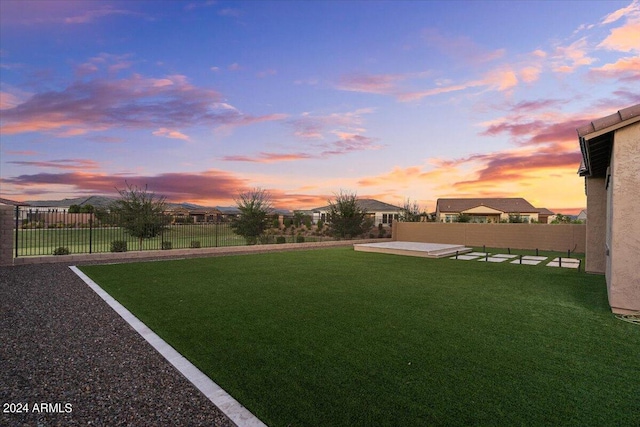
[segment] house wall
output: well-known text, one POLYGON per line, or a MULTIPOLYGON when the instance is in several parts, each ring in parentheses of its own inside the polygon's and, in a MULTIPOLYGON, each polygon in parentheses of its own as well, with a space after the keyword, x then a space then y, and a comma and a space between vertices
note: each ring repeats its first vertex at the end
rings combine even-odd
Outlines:
POLYGON ((416 223, 400 222, 393 225, 393 240, 400 241, 457 244, 479 247, 484 245, 488 247, 501 248, 553 250, 565 252, 569 249, 573 252, 585 253, 586 228, 584 224, 486 224, 464 223, 416 223))
POLYGON ((640 182, 639 166, 640 162, 640 122, 620 129, 615 132, 611 164, 611 197, 610 216, 607 220, 611 231, 610 254, 609 258, 610 266, 607 272, 607 282, 609 293, 609 301, 613 311, 621 313, 640 311, 640 238, 640 223, 637 219, 640 182))
POLYGON ((589 213, 589 217, 586 223, 586 242, 585 271, 593 273, 605 274, 606 264, 606 250, 605 245, 606 227, 607 207, 606 178, 595 178, 587 177, 585 182, 587 197, 587 210, 589 213))

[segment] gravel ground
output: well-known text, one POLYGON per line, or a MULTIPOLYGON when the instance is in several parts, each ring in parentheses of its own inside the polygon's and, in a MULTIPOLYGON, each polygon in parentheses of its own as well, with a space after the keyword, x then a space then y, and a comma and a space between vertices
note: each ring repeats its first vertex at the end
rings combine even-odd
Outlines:
POLYGON ((232 422, 160 355, 64 264, 43 264, 0 268, 0 402, 2 406, 0 426, 67 426, 84 425, 107 426, 234 426, 232 422), (23 412, 26 403, 28 413, 23 412))

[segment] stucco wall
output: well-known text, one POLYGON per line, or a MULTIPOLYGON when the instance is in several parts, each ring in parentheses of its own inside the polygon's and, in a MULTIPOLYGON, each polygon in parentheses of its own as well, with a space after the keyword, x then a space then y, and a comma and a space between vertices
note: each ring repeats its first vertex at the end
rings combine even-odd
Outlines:
POLYGON ((489 247, 540 250, 568 251, 585 253, 586 229, 585 224, 487 224, 465 223, 405 223, 401 222, 393 224, 393 240, 401 241, 457 244, 479 247, 485 245, 489 247))
POLYGON ((612 157, 612 200, 610 224, 611 230, 610 263, 610 271, 607 278, 609 290, 609 302, 614 312, 631 312, 640 311, 640 223, 638 212, 640 180, 640 122, 636 124, 617 130, 615 136, 612 157))
POLYGON ((605 178, 586 178, 587 204, 586 243, 586 248, 585 271, 593 273, 597 273, 604 274, 606 266, 605 247, 607 202, 606 187, 606 182, 605 178))
POLYGON ((15 220, 15 207, 6 205, 0 205, 0 265, 5 266, 12 265, 13 259, 13 244, 15 220))

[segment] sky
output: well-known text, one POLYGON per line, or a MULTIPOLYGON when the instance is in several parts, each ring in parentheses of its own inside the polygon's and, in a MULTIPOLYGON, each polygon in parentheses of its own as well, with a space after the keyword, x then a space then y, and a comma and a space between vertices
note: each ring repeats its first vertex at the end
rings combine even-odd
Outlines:
POLYGON ((401 206, 408 199, 430 213, 439 197, 523 197, 535 206, 573 215, 585 207, 584 181, 577 173, 581 158, 576 127, 640 102, 640 1, 152 1, 0 1, 0 197, 18 201, 51 200, 98 195, 114 196, 128 184, 144 188, 173 202, 188 202, 209 206, 232 206, 239 193, 259 187, 270 192, 277 208, 302 209, 324 206, 341 191, 401 206))

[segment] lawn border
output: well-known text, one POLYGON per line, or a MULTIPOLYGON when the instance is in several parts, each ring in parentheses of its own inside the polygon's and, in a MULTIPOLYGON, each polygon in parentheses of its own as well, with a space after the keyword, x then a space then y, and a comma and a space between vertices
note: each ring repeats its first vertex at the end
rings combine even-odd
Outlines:
POLYGON ((85 274, 75 266, 68 267, 82 280, 143 338, 201 392, 233 422, 239 427, 266 427, 266 425, 200 370, 155 333, 147 326, 85 274))

